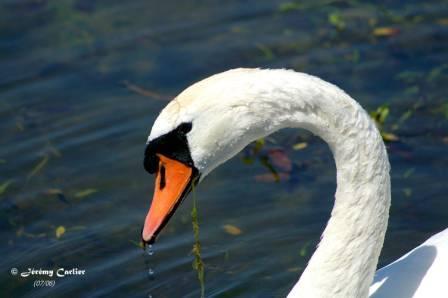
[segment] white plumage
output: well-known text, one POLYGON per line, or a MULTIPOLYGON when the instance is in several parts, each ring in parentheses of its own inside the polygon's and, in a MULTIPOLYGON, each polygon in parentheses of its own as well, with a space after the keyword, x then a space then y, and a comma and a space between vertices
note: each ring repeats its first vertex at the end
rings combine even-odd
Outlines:
MULTIPOLYGON (((192 129, 187 135, 190 152, 195 165, 204 178, 210 171, 236 154, 252 141, 286 127, 304 128, 319 136, 327 142, 334 156, 337 169, 337 187, 334 207, 320 242, 307 267, 288 297, 335 298, 360 298, 368 296, 386 231, 390 204, 390 189, 389 164, 385 147, 377 128, 359 104, 339 88, 314 76, 287 70, 236 69, 212 76, 191 86, 180 94, 161 112, 151 131, 148 142, 174 129, 181 123, 192 122, 192 129)), ((374 284, 370 290, 371 297, 446 297, 447 286, 441 281, 448 276, 447 261, 448 232, 445 230, 409 254, 377 272, 374 284), (412 274, 413 265, 420 267, 412 274), (440 289, 431 292, 429 288, 440 289)))
POLYGON ((445 230, 433 236, 422 244, 392 263, 377 271, 375 275, 374 281, 370 289, 370 297, 375 298, 387 298, 391 297, 404 298, 408 297, 423 298, 443 298, 448 296, 448 287, 447 283, 448 271, 448 229, 445 230))

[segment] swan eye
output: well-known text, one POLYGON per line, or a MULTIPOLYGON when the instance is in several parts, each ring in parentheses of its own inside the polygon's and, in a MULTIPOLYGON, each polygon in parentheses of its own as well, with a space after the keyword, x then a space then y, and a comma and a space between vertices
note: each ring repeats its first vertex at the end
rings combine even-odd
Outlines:
POLYGON ((190 122, 186 123, 184 123, 180 124, 177 128, 178 131, 184 134, 186 134, 191 131, 192 127, 192 123, 190 122))

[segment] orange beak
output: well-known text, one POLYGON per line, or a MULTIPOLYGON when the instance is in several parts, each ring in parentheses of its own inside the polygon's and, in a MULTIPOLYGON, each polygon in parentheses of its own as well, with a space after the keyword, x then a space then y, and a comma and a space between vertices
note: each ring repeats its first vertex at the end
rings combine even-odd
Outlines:
POLYGON ((160 154, 156 154, 159 158, 159 165, 155 183, 154 194, 150 209, 146 217, 142 233, 142 238, 145 243, 153 243, 158 234, 166 224, 182 200, 183 197, 186 196, 190 189, 193 178, 193 169, 190 167, 176 160, 172 159, 160 154))

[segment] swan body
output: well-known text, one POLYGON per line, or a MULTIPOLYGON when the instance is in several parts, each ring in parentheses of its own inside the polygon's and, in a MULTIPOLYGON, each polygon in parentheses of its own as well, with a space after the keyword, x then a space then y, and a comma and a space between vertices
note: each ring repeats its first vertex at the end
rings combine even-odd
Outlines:
POLYGON ((370 297, 375 298, 386 298, 390 297, 403 298, 411 297, 418 298, 442 298, 447 296, 448 285, 446 284, 446 280, 448 272, 448 229, 445 230, 433 236, 423 243, 392 263, 384 267, 376 272, 373 283, 370 288, 370 297))
MULTIPOLYGON (((145 221, 142 237, 145 242, 152 242, 174 212, 193 184, 197 183, 215 168, 235 155, 251 142, 286 127, 304 128, 319 136, 327 142, 334 156, 337 170, 337 187, 334 207, 319 244, 302 275, 287 297, 306 297, 357 298, 368 297, 387 227, 390 202, 390 190, 389 163, 386 150, 380 134, 368 115, 356 101, 339 88, 314 76, 287 70, 235 69, 212 76, 189 87, 170 102, 157 118, 149 135, 145 157, 145 168, 152 173, 157 173, 155 191, 152 204, 145 221)), ((379 285, 376 290, 370 290, 371 294, 379 293, 381 278, 385 276, 380 269, 375 285, 379 285)), ((448 239, 445 232, 441 243, 448 239)))

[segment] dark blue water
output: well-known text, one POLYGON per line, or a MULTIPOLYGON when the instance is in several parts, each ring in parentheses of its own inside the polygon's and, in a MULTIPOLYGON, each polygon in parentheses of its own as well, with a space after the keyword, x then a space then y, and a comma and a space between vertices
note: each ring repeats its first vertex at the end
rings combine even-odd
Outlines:
MULTIPOLYGON (((0 256, 2 297, 148 297, 200 297, 200 288, 193 262, 192 199, 186 199, 159 238, 154 255, 149 258, 138 246, 142 224, 152 197, 153 179, 142 168, 144 144, 154 119, 170 98, 192 83, 209 75, 235 67, 289 68, 314 74, 339 85, 371 112, 384 104, 389 112, 381 128, 390 141, 387 145, 392 167, 392 205, 389 229, 379 265, 387 264, 438 231, 448 226, 448 94, 448 1, 386 1, 370 4, 354 1, 164 1, 2 0, 0 6, 0 256), (44 276, 20 277, 29 268, 41 269, 78 268, 86 274, 59 278, 44 276), (56 280, 53 287, 34 287, 34 280, 56 280), (153 278, 147 277, 149 267, 156 271, 153 278), (19 275, 10 274, 11 268, 17 268, 19 275)), ((205 265, 205 295, 215 297, 284 297, 304 268, 328 219, 335 187, 335 167, 328 147, 319 139, 304 131, 286 130, 267 138, 260 151, 254 154, 255 144, 209 175, 196 191, 203 261, 205 265)))

